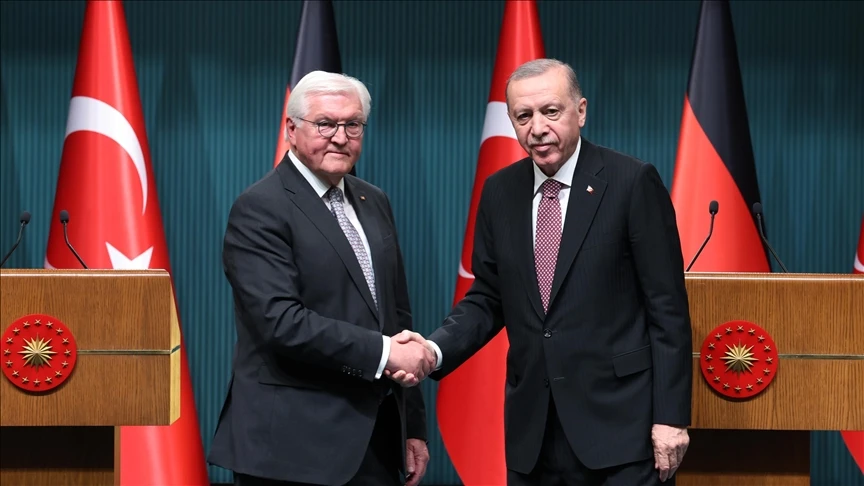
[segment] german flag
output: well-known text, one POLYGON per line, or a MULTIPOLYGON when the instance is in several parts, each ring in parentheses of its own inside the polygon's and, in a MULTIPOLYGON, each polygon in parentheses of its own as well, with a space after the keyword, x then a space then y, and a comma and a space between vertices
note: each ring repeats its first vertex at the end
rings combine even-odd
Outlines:
MULTIPOLYGON (((291 76, 287 86, 281 115, 281 119, 274 160, 274 167, 279 165, 289 148, 286 129, 286 112, 291 90, 304 76, 313 71, 319 70, 334 73, 342 73, 341 60, 335 21, 334 9, 331 0, 303 0, 300 23, 298 27, 296 45, 291 76)), ((350 173, 355 174, 354 167, 350 173)))
POLYGON ((752 213, 753 203, 761 202, 730 9, 728 1, 703 1, 698 26, 687 91, 684 102, 679 142, 671 194, 675 207, 685 263, 697 252, 708 232, 710 201, 717 200, 719 205, 712 238, 692 268, 693 271, 728 272, 770 272, 770 264, 752 213))

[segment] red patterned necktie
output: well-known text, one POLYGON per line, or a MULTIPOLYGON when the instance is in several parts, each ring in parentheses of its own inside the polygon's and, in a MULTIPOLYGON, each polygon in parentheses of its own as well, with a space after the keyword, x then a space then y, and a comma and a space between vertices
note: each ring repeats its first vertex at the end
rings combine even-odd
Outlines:
POLYGON ((536 239, 534 251, 535 265, 540 293, 544 311, 548 313, 548 306, 555 270, 561 237, 562 227, 562 218, 560 202, 558 196, 563 184, 553 179, 547 179, 540 187, 541 197, 537 213, 536 234, 536 239))

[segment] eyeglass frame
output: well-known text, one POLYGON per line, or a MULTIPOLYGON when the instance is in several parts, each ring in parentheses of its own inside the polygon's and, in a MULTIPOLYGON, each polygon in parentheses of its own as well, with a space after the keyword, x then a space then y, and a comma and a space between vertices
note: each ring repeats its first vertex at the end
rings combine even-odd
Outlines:
POLYGON ((338 132, 341 126, 347 138, 354 139, 360 139, 364 134, 367 123, 357 120, 351 120, 347 122, 341 123, 330 121, 322 121, 316 122, 299 117, 295 117, 298 119, 316 126, 318 133, 323 137, 328 139, 334 137, 338 132), (358 123, 361 127, 361 131, 359 135, 355 136, 349 135, 347 131, 347 123, 358 123), (332 123, 336 125, 334 132, 328 136, 323 134, 321 131, 323 123, 332 123))

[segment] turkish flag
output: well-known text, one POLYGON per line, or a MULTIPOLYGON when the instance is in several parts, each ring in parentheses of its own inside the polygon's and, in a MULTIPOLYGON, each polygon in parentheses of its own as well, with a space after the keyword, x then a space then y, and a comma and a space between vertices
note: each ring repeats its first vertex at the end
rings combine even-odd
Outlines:
MULTIPOLYGON (((842 431, 841 434, 849 451, 855 460, 862 473, 864 473, 864 431, 842 431)), ((864 274, 864 216, 862 216, 862 220, 858 245, 853 265, 853 273, 858 274, 864 274)))
POLYGON ((692 267, 692 271, 723 272, 770 272, 770 264, 751 211, 754 203, 761 202, 729 4, 725 1, 703 1, 701 9, 687 91, 685 98, 671 196, 676 212, 683 254, 688 259, 695 255, 708 233, 709 217, 708 208, 710 201, 717 200, 719 205, 712 238, 692 267))
MULTIPOLYGON (((57 220, 62 209, 69 211, 68 237, 89 268, 134 270, 153 268, 170 270, 170 266, 131 50, 122 3, 110 1, 88 1, 68 118, 45 263, 46 268, 82 268, 65 244, 62 225, 57 220)), ((209 485, 185 350, 181 347, 181 416, 172 426, 120 427, 120 482, 124 485, 209 485)))
POLYGON ((342 73, 333 6, 331 0, 304 0, 302 8, 291 78, 286 90, 274 162, 274 167, 280 163, 289 147, 286 128, 286 112, 291 90, 304 76, 310 72, 318 70, 335 73, 342 73))
MULTIPOLYGON (((437 414, 440 430, 446 449, 461 480, 467 486, 506 485, 503 409, 507 351, 509 344, 504 330, 470 359, 440 382, 437 397, 437 414)), ((535 2, 508 0, 506 4, 483 130, 468 219, 458 271, 454 304, 461 300, 475 279, 469 271, 473 248, 475 218, 482 188, 487 177, 499 170, 527 156, 519 144, 507 113, 505 98, 506 80, 517 67, 528 61, 545 57, 539 19, 535 2)))

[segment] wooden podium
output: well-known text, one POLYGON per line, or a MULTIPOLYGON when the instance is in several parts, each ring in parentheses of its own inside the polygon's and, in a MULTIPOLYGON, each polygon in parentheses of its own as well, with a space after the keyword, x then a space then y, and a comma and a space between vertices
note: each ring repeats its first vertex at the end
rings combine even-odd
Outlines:
POLYGON ((810 430, 864 430, 864 275, 751 273, 689 273, 686 277, 693 331, 693 411, 690 446, 677 475, 678 486, 795 486, 810 485, 810 430), (737 320, 749 321, 761 327, 773 338, 778 356, 775 377, 760 394, 740 399, 728 398, 711 388, 701 369, 706 356, 700 355, 703 342, 717 326, 737 320))
POLYGON ((180 415, 180 335, 170 276, 166 271, 64 270, 0 270, 0 331, 4 332, 0 348, 0 366, 18 371, 17 376, 0 376, 0 485, 110 485, 119 483, 119 426, 171 425, 180 415), (46 360, 33 354, 34 348, 50 358, 47 365, 31 366, 46 360), (47 392, 45 386, 62 376, 63 382, 47 392), (14 358, 23 354, 32 361, 24 366, 14 358), (47 315, 50 319, 33 320, 24 316, 47 315), (25 377, 29 377, 23 389, 18 386, 25 377), (40 378, 39 389, 33 384, 40 378), (75 366, 66 376, 70 364, 75 366))

